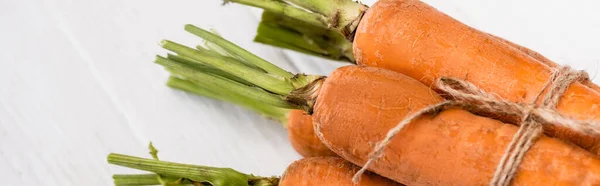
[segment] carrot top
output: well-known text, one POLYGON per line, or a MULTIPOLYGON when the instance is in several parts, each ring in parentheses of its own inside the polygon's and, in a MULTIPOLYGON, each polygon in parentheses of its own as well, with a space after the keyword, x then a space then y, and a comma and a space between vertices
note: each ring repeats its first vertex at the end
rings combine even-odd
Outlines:
POLYGON ((352 52, 352 41, 356 29, 363 15, 368 8, 366 5, 350 0, 338 0, 334 1, 326 0, 290 0, 286 1, 258 0, 229 0, 225 2, 232 2, 260 8, 264 10, 261 22, 260 22, 255 39, 256 42, 270 45, 335 60, 351 62, 355 62, 352 52))
POLYGON ((206 184, 215 185, 238 185, 261 186, 274 186, 278 185, 279 177, 267 177, 255 176, 251 174, 245 174, 230 168, 222 168, 185 164, 163 161, 159 160, 157 155, 158 151, 150 143, 149 148, 153 159, 149 159, 113 153, 109 154, 107 158, 108 163, 125 167, 152 172, 153 174, 119 174, 113 175, 114 184, 117 185, 189 185, 187 184, 202 185, 206 184))
POLYGON ((264 11, 255 36, 254 41, 256 42, 296 51, 299 52, 338 61, 343 61, 355 63, 353 54, 352 43, 347 40, 343 35, 334 30, 312 25, 285 15, 268 11, 264 11))
POLYGON ((348 36, 353 33, 367 8, 365 5, 351 0, 337 0, 333 1, 327 0, 289 0, 285 1, 279 0, 226 0, 226 2, 232 2, 257 7, 275 13, 285 15, 294 19, 300 20, 309 24, 337 31, 341 33, 345 36, 348 36))
POLYGON ((257 56, 226 40, 216 34, 191 25, 186 25, 185 30, 206 40, 205 45, 192 48, 167 40, 161 42, 162 47, 174 53, 166 57, 158 56, 155 62, 165 67, 172 75, 168 83, 169 86, 185 90, 209 97, 235 103, 277 119, 284 123, 285 117, 290 109, 302 109, 310 112, 312 108, 310 91, 323 77, 313 75, 293 74, 280 68, 257 56))

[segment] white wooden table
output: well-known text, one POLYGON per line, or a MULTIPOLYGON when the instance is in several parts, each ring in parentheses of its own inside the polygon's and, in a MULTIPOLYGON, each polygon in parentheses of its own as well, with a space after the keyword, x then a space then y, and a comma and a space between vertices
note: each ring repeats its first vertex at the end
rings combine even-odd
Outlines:
MULTIPOLYGON (((147 157, 147 145, 150 140, 161 150, 159 155, 165 160, 234 168, 240 171, 262 175, 279 175, 292 160, 300 158, 290 147, 285 129, 275 122, 266 120, 251 112, 233 105, 196 96, 167 88, 164 84, 168 75, 160 66, 153 64, 154 55, 166 53, 156 44, 162 39, 169 39, 187 44, 194 44, 201 41, 183 30, 183 25, 189 23, 205 28, 214 28, 226 38, 291 71, 318 74, 326 74, 341 64, 277 49, 251 42, 261 11, 232 4, 223 7, 220 0, 106 0, 102 1, 48 0, 0 0, 0 171, 1 185, 112 185, 111 173, 132 173, 131 170, 108 165, 105 158, 108 153, 115 152, 147 157)), ((593 76, 599 71, 600 58, 600 4, 593 0, 550 0, 546 1, 522 0, 427 0, 431 5, 470 25, 527 46, 560 63, 586 70, 593 76)))

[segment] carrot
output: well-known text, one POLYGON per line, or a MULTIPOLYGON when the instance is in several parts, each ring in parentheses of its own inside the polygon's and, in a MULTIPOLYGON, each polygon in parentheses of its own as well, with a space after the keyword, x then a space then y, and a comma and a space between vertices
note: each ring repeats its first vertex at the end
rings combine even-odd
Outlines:
MULTIPOLYGON (((255 39, 258 42, 278 47, 285 48, 325 58, 356 63, 356 58, 347 50, 353 43, 339 40, 340 37, 350 37, 349 39, 354 40, 353 36, 356 34, 356 24, 361 21, 365 12, 378 11, 376 10, 367 10, 367 6, 347 0, 318 2, 314 1, 306 1, 303 7, 313 11, 321 9, 330 9, 329 13, 317 15, 311 15, 307 12, 297 13, 301 11, 282 1, 274 2, 266 0, 260 1, 236 0, 230 0, 233 2, 257 7, 265 9, 255 39), (283 11, 283 9, 292 9, 295 14, 283 11), (360 12, 357 14, 344 14, 344 12, 360 12), (345 22, 342 20, 352 20, 352 22, 345 22), (320 21, 315 24, 314 19, 320 21)), ((523 55, 527 55, 536 60, 552 68, 559 66, 544 56, 528 48, 491 34, 476 30, 474 30, 482 34, 486 35, 519 51, 523 55)), ((582 83, 600 93, 600 87, 589 80, 582 83)), ((391 0, 395 3, 402 4, 404 0, 391 0)), ((297 1, 290 1, 292 4, 301 3, 297 1)), ((459 23, 462 27, 466 27, 466 25, 459 23)), ((394 20, 400 22, 402 22, 406 20, 394 20)), ((371 25, 369 29, 377 26, 371 25)))
MULTIPOLYGON (((305 113, 301 110, 290 109, 287 105, 276 96, 269 93, 257 92, 255 88, 251 87, 251 83, 231 75, 221 70, 214 68, 199 61, 183 56, 170 54, 166 57, 157 56, 156 63, 160 64, 166 67, 172 74, 167 83, 170 87, 183 90, 203 96, 236 104, 254 111, 266 117, 280 122, 287 128, 290 142, 295 150, 301 155, 305 157, 324 156, 337 156, 333 152, 328 149, 317 137, 314 133, 311 116, 305 113), (234 81, 223 80, 230 78, 234 81), (248 90, 243 92, 235 92, 237 91, 248 90)), ((207 55, 228 59, 229 54, 222 48, 215 44, 204 44, 208 47, 198 47, 200 52, 201 51, 207 55), (208 49, 209 45, 213 49, 208 49)), ((217 39, 215 43, 222 43, 222 39, 217 39)), ((237 61, 237 59, 229 59, 237 61)))
MULTIPOLYGON (((493 93, 506 100, 521 103, 531 103, 549 80, 552 74, 552 69, 557 67, 556 64, 536 52, 508 41, 470 27, 418 0, 381 0, 365 11, 361 7, 344 5, 354 2, 343 1, 325 1, 335 9, 342 11, 364 11, 365 15, 354 17, 360 20, 358 26, 353 28, 354 22, 331 27, 332 21, 328 19, 312 25, 330 28, 344 34, 342 27, 355 31, 345 35, 350 36, 354 34, 353 46, 355 59, 358 64, 388 69, 405 74, 429 86, 439 77, 453 77, 465 79, 486 91, 493 93)), ((557 108, 560 113, 577 119, 592 120, 600 120, 600 88, 589 81, 573 83, 561 98, 557 108)), ((600 154, 600 139, 559 127, 553 127, 546 130, 547 134, 576 144, 596 154, 600 154)), ((289 4, 281 3, 248 3, 243 0, 232 0, 235 2, 260 7, 273 12, 266 4, 289 8, 289 4)), ((281 12, 281 14, 305 21, 312 18, 308 15, 317 16, 328 15, 323 13, 306 15, 281 12)), ((313 11, 326 7, 314 2, 310 5, 319 7, 302 6, 313 11)), ((337 15, 339 20, 355 20, 343 13, 337 15)), ((508 120, 506 117, 497 119, 508 120)))
MULTIPOLYGON (((264 11, 261 18, 254 41, 265 44, 296 51, 311 55, 323 57, 329 59, 354 63, 356 62, 352 53, 352 42, 343 39, 344 36, 331 30, 308 24, 302 21, 280 14, 264 11)), ((517 44, 500 37, 487 33, 491 37, 510 46, 515 48, 521 52, 551 67, 556 67, 556 64, 544 56, 526 47, 517 44)), ((597 88, 599 86, 593 85, 597 88)))
MULTIPOLYGON (((496 167, 507 145, 518 127, 488 118, 477 116, 461 109, 451 109, 440 113, 435 116, 425 116, 410 124, 399 133, 384 150, 384 154, 368 169, 378 174, 408 185, 483 185, 489 183, 496 167)), ((406 76, 386 70, 369 67, 342 67, 333 72, 322 85, 313 116, 321 140, 332 150, 345 159, 361 166, 367 161, 374 145, 385 137, 386 133, 407 115, 430 105, 440 103, 443 99, 426 86, 415 80, 406 76)), ((600 160, 594 155, 582 149, 556 139, 544 136, 540 138, 527 153, 517 173, 513 183, 517 185, 600 185, 600 160)))
MULTIPOLYGON (((183 56, 210 63, 213 68, 229 70, 230 75, 247 81, 251 78, 264 79, 264 81, 252 84, 266 93, 276 94, 293 109, 301 109, 313 116, 315 133, 328 148, 340 156, 358 165, 363 165, 376 142, 380 141, 388 130, 409 113, 444 100, 422 83, 407 76, 380 68, 360 66, 350 66, 338 68, 328 77, 297 74, 291 78, 284 78, 268 72, 257 73, 250 78, 244 75, 253 68, 240 67, 233 70, 228 68, 233 64, 211 62, 191 48, 168 41, 162 41, 163 48, 183 56), (292 90, 275 92, 269 90, 282 90, 287 87, 293 87, 292 90), (276 77, 271 80, 265 77, 276 77)), ((383 157, 378 160, 369 170, 404 184, 414 185, 481 185, 489 182, 493 172, 517 127, 492 119, 475 115, 465 110, 455 109, 440 113, 438 117, 425 117, 412 124, 394 140, 383 157)), ((543 136, 527 154, 517 173, 516 183, 521 184, 540 185, 546 183, 553 183, 578 185, 583 184, 600 184, 600 162, 595 155, 580 148, 550 137, 543 136)))
MULTIPOLYGON (((376 3, 363 18, 357 32, 354 44, 357 60, 361 64, 389 69, 402 73, 419 80, 427 85, 431 85, 435 79, 443 76, 462 78, 487 91, 492 92, 504 99, 515 102, 526 103, 532 102, 551 76, 551 69, 545 64, 531 57, 520 52, 516 49, 496 40, 488 35, 463 24, 419 1, 409 0, 383 0, 376 3), (401 30, 402 36, 396 36, 389 30, 401 30), (386 25, 378 28, 374 25, 386 25)), ((600 119, 600 94, 594 90, 579 83, 574 83, 567 90, 557 106, 557 110, 562 114, 579 119, 600 119)), ((553 128, 547 130, 548 134, 577 144, 597 154, 600 153, 600 138, 577 133, 565 128, 553 128)))
MULTIPOLYGON (((323 24, 309 24, 302 19, 306 17, 299 17, 287 14, 283 12, 276 13, 265 11, 260 22, 255 40, 257 42, 300 52, 330 59, 355 63, 354 55, 350 50, 353 43, 339 39, 345 37, 350 37, 335 31, 340 29, 333 27, 324 27, 323 24)), ((500 37, 482 31, 478 31, 482 34, 486 34, 492 38, 509 46, 513 47, 524 55, 527 55, 549 67, 554 68, 558 66, 557 64, 539 53, 528 48, 517 44, 500 37)), ((256 3, 258 2, 249 3, 244 0, 231 0, 234 2, 245 4, 262 8, 266 10, 270 10, 271 7, 264 5, 273 5, 269 3, 256 3)), ((585 85, 593 89, 597 92, 600 92, 600 87, 589 80, 581 82, 585 85)), ((366 6, 358 4, 348 7, 354 7, 354 9, 344 11, 364 11, 366 6)), ((279 7, 290 8, 285 4, 278 4, 279 7)), ((346 1, 339 1, 343 3, 351 4, 354 2, 346 1)), ((356 34, 352 30, 344 33, 356 34)), ((331 23, 326 24, 331 26, 331 23)))
POLYGON ((312 116, 307 114, 301 110, 292 110, 289 114, 288 130, 288 134, 290 142, 292 146, 298 153, 304 157, 310 157, 333 156, 337 156, 336 154, 323 144, 314 132, 312 118, 312 116))
MULTIPOLYGON (((490 34, 490 36, 510 46, 511 46, 535 59, 551 68, 555 68, 559 66, 559 65, 547 58, 541 54, 528 48, 517 44, 499 37, 490 34)), ((596 92, 600 92, 600 87, 589 80, 584 80, 586 81, 580 82, 583 84, 596 91, 596 92)))
MULTIPOLYGON (((107 159, 109 163, 121 166, 153 172, 154 174, 122 175, 113 175, 115 185, 160 185, 163 183, 168 183, 168 185, 187 185, 192 184, 197 185, 208 184, 218 186, 237 186, 241 185, 258 186, 297 186, 342 185, 354 185, 351 180, 354 173, 360 168, 341 158, 337 157, 320 157, 304 158, 296 161, 289 165, 281 177, 266 177, 256 176, 239 172, 230 168, 222 168, 184 164, 163 161, 136 157, 118 154, 110 154, 107 159)), ((403 185, 373 173, 367 173, 361 177, 361 181, 355 185, 370 186, 384 186, 403 185)))
MULTIPOLYGON (((363 13, 374 10, 367 10, 367 6, 347 0, 337 1, 338 6, 335 2, 325 1, 318 9, 333 5, 334 12, 360 12, 358 18, 350 18, 356 14, 349 15, 345 18, 339 15, 335 16, 331 16, 331 14, 323 15, 325 18, 317 16, 309 16, 302 14, 292 14, 282 11, 272 10, 275 9, 295 9, 284 2, 255 1, 249 2, 246 0, 230 0, 233 2, 257 7, 265 9, 255 37, 255 41, 265 44, 297 51, 308 54, 347 62, 356 63, 353 54, 348 51, 348 46, 354 44, 349 41, 341 41, 339 37, 350 37, 352 41, 356 30, 355 23, 349 25, 335 24, 334 18, 349 20, 355 20, 362 17, 363 13), (325 20, 315 24, 307 19, 320 19, 325 20), (348 30, 342 33, 341 28, 345 28, 348 30), (332 25, 338 25, 334 27, 329 27, 332 25)), ((517 44, 500 37, 481 31, 477 31, 482 34, 486 34, 496 40, 512 47, 521 52, 523 55, 527 55, 551 68, 557 67, 558 65, 541 54, 526 47, 517 44)), ((600 92, 600 86, 597 85, 590 81, 584 81, 583 84, 593 89, 597 92, 600 92)), ((402 4, 402 0, 392 0, 402 4)), ((319 4, 314 2, 310 2, 306 4, 319 4)), ((298 3, 292 0, 292 4, 298 3)), ((315 11, 310 7, 304 7, 315 11)), ((398 20, 400 23, 404 20, 398 20)))
MULTIPOLYGON (((339 157, 314 157, 312 158, 306 158, 296 161, 289 166, 281 178, 280 185, 288 185, 293 186, 298 185, 303 186, 322 185, 356 185, 350 180, 354 173, 361 168, 339 157)), ((360 182, 357 185, 376 185, 386 186, 403 185, 373 173, 369 173, 361 178, 360 182)))

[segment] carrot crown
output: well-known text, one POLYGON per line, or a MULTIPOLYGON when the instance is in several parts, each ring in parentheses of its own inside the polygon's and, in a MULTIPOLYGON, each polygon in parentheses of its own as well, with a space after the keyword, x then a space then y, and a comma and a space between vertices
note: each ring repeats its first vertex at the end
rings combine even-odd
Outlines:
POLYGON ((307 94, 307 90, 314 89, 323 77, 319 76, 300 74, 295 75, 278 67, 211 32, 191 25, 186 25, 185 30, 204 39, 206 44, 192 48, 167 40, 161 42, 162 47, 174 53, 165 57, 157 56, 155 63, 162 65, 172 74, 167 84, 172 87, 195 93, 201 95, 234 103, 256 111, 285 123, 289 109, 302 109, 310 112, 314 101, 314 97, 306 97, 314 94, 307 94))
POLYGON ((341 61, 355 62, 352 52, 352 41, 356 29, 363 15, 367 9, 366 5, 350 0, 290 0, 284 1, 280 0, 230 0, 226 2, 232 2, 260 8, 264 10, 261 22, 259 25, 255 41, 274 46, 293 50, 313 55, 341 61))
POLYGON ((119 174, 113 175, 114 184, 118 186, 121 185, 171 185, 176 186, 191 185, 202 185, 206 184, 215 185, 238 185, 261 186, 274 186, 278 185, 279 177, 264 177, 247 174, 242 173, 230 168, 223 168, 185 164, 163 161, 159 160, 156 149, 150 143, 150 153, 154 159, 149 159, 113 153, 109 154, 107 158, 108 163, 125 167, 152 172, 152 174, 119 174))

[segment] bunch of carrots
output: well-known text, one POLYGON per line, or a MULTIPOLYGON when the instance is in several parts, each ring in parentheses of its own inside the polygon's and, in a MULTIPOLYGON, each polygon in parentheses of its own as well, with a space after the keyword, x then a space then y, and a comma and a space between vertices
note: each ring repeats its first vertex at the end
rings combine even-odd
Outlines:
MULTIPOLYGON (((537 52, 468 26, 418 0, 381 0, 370 7, 348 0, 228 0, 232 2, 261 8, 265 10, 254 41, 310 54, 358 64, 339 68, 327 76, 293 74, 280 68, 209 31, 190 25, 185 25, 185 30, 207 41, 193 48, 166 40, 160 43, 170 54, 157 57, 155 62, 171 72, 167 86, 239 105, 282 123, 288 130, 290 142, 296 151, 305 158, 292 163, 281 177, 263 177, 239 172, 231 169, 173 163, 159 160, 155 149, 151 146, 152 160, 117 154, 108 155, 108 163, 153 172, 145 175, 115 175, 114 180, 117 185, 303 185, 481 185, 489 183, 519 124, 503 115, 481 115, 462 108, 451 108, 432 115, 425 115, 412 122, 385 146, 383 156, 366 168, 370 171, 353 181, 352 177, 370 158, 374 148, 398 122, 421 109, 444 102, 446 98, 431 88, 438 78, 448 77, 462 79, 507 101, 525 104, 534 102, 545 87, 558 65, 537 52)), ((514 185, 600 185, 600 137, 568 128, 549 125, 526 153, 510 183, 514 185)), ((562 115, 576 120, 600 120, 600 88, 588 80, 571 83, 561 97, 555 110, 562 115)))

